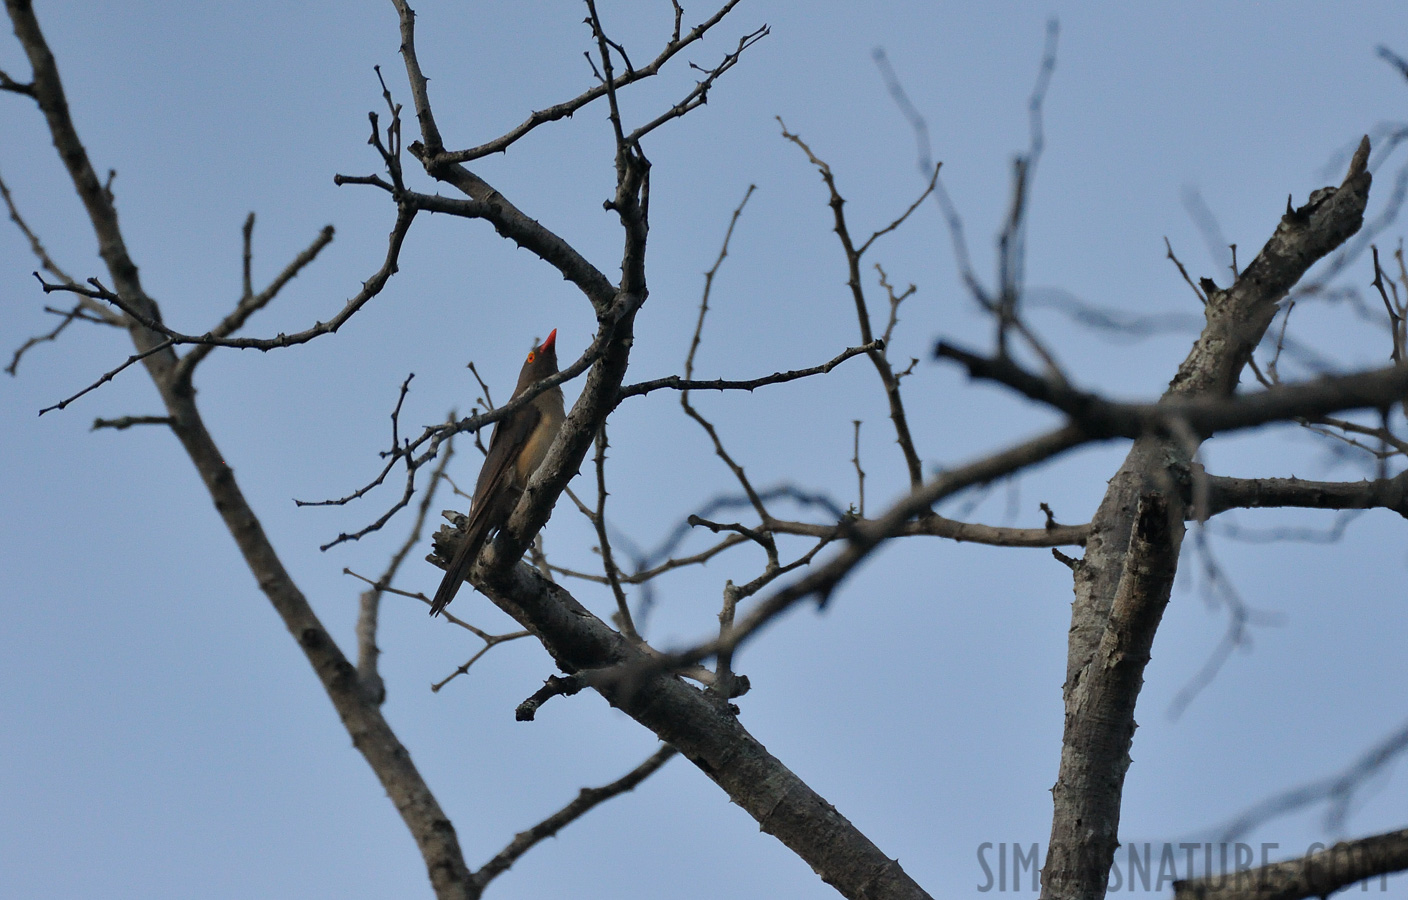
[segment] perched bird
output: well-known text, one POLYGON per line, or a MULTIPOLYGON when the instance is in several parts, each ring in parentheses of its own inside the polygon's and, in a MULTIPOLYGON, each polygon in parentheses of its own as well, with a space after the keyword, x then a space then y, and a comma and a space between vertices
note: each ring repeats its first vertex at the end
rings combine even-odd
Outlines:
MULTIPOLYGON (((491 532, 505 524, 533 473, 544 459, 565 418, 563 392, 558 385, 536 395, 531 402, 497 422, 477 482, 463 538, 437 590, 431 608, 431 616, 437 615, 454 597, 491 532)), ((542 344, 529 352, 521 370, 512 398, 517 398, 530 386, 558 372, 554 329, 542 344)))

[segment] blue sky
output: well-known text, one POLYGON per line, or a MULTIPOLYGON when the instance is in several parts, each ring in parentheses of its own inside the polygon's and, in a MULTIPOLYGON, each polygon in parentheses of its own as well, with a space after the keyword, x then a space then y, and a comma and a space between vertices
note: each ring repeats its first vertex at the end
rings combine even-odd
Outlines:
MULTIPOLYGON (((802 155, 779 136, 778 115, 833 167, 857 232, 883 227, 922 190, 911 132, 888 97, 871 55, 882 46, 926 121, 979 272, 987 277, 1049 16, 1060 20, 1059 58, 1045 109, 1046 146, 1032 197, 1026 273, 1035 298, 1062 296, 1135 315, 1198 316, 1197 302, 1165 257, 1165 236, 1194 275, 1228 281, 1186 208, 1195 190, 1244 260, 1268 237, 1287 201, 1343 177, 1343 152, 1365 133, 1408 118, 1408 81, 1374 54, 1381 42, 1408 56, 1408 12, 1401 3, 1178 4, 744 4, 689 59, 709 64, 762 22, 773 30, 714 90, 706 107, 652 135, 651 296, 638 322, 632 381, 680 371, 703 283, 733 208, 757 184, 716 287, 697 374, 740 378, 818 363, 859 340, 822 186, 802 155)), ((158 412, 155 393, 136 368, 61 412, 34 416, 127 357, 122 334, 78 326, 28 354, 1 391, 0 564, 0 896, 229 897, 429 896, 415 846, 236 553, 174 439, 155 429, 90 433, 93 418, 158 412)), ((379 265, 393 211, 379 191, 333 185, 332 176, 376 171, 365 113, 382 108, 373 65, 408 103, 390 3, 99 4, 39 2, 38 13, 58 58, 78 127, 99 170, 113 169, 122 225, 147 287, 174 328, 200 333, 231 308, 239 292, 239 225, 255 211, 255 281, 266 281, 330 222, 337 240, 247 331, 267 336, 329 318, 379 265)), ((1070 573, 1047 553, 909 540, 878 554, 824 611, 799 608, 748 648, 738 664, 755 688, 742 702, 744 725, 937 896, 974 893, 982 842, 1046 842, 1059 746, 1070 573)), ((529 342, 557 327, 562 355, 575 358, 595 324, 588 304, 547 267, 475 222, 422 216, 387 290, 337 334, 282 353, 215 352, 196 379, 209 425, 289 567, 327 625, 350 648, 359 584, 341 570, 379 574, 405 525, 321 554, 317 546, 378 516, 399 487, 341 509, 297 509, 291 501, 343 495, 372 477, 401 380, 416 373, 402 421, 415 429, 474 402, 471 359, 503 400, 529 342)), ((1380 511, 1356 518, 1340 543, 1246 543, 1213 533, 1210 546, 1243 600, 1270 619, 1178 720, 1166 710, 1216 647, 1226 622, 1188 552, 1142 694, 1121 833, 1131 840, 1187 839, 1281 789, 1337 772, 1404 721, 1404 523, 1380 511)), ((611 781, 653 751, 655 739, 592 694, 553 702, 528 726, 512 710, 553 671, 546 653, 524 641, 498 648, 439 694, 428 691, 478 648, 413 602, 388 598, 381 638, 389 717, 454 821, 471 866, 587 786, 611 781)), ((826 896, 830 890, 687 763, 680 761, 534 851, 490 889, 500 897, 826 896)), ((420 3, 419 50, 450 145, 474 145, 590 85, 580 5, 420 3)), ((905 484, 874 371, 857 359, 818 382, 697 400, 759 485, 792 484, 853 501, 852 419, 861 419, 868 510, 877 510, 905 484)), ((628 403, 611 422, 612 520, 624 537, 646 546, 732 484, 701 433, 665 395, 628 403)), ((604 107, 541 130, 476 171, 614 275, 620 231, 601 207, 614 179, 604 107)), ((998 448, 1055 420, 1051 414, 925 360, 904 384, 919 451, 931 470, 998 448)), ((896 284, 916 283, 891 352, 918 357, 940 336, 984 349, 991 331, 961 288, 938 210, 929 205, 873 252, 896 284)), ((88 227, 31 102, 0 96, 0 173, 55 257, 78 278, 102 274, 88 227)), ((1040 306, 1030 316, 1078 383, 1121 397, 1155 397, 1187 350, 1192 330, 1111 340, 1040 306)), ((1038 525, 1043 500, 1067 523, 1089 518, 1125 448, 1088 449, 989 492, 965 515, 984 522, 1038 525)), ((1204 461, 1216 473, 1356 479, 1367 474, 1303 431, 1285 428, 1210 443, 1204 461)), ((752 578, 762 561, 745 551, 661 581, 649 637, 665 648, 708 634, 724 579, 752 578)), ((1340 303, 1298 308, 1289 331, 1340 368, 1382 364, 1388 350, 1381 326, 1340 303)), ((1271 823, 1254 836, 1295 853, 1313 841, 1403 827, 1404 775, 1388 772, 1356 804, 1343 835, 1329 833, 1315 810, 1271 823)), ((0 228, 0 332, 6 351, 51 326, 20 234, 0 228)), ((667 36, 668 4, 603 3, 605 24, 639 62, 667 36)), ((594 536, 564 503, 543 535, 555 562, 591 568, 594 536)), ((684 95, 694 80, 682 61, 626 98, 625 113, 639 123, 684 95)), ((1241 527, 1330 526, 1329 513, 1239 513, 1241 527)), ((484 599, 465 591, 454 609, 489 631, 511 627, 484 599)), ((441 575, 416 552, 398 586, 430 592, 441 575)), ((1369 215, 1382 210, 1403 149, 1379 167, 1369 215)), ((0 69, 26 76, 18 44, 0 40, 0 69)), ((577 596, 601 614, 612 608, 604 588, 577 585, 577 596)), ((451 470, 467 488, 476 468, 464 451, 451 470)), ((1373 275, 1362 261, 1344 279, 1363 288, 1373 275)), ((1287 377, 1314 374, 1302 358, 1283 365, 1287 377)))

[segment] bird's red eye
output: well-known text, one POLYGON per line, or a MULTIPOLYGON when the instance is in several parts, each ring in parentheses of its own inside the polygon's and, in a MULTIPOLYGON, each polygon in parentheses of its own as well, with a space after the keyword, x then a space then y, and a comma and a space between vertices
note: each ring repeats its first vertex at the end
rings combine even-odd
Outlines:
POLYGON ((535 352, 531 351, 530 352, 527 357, 527 362, 532 363, 535 359, 535 352))

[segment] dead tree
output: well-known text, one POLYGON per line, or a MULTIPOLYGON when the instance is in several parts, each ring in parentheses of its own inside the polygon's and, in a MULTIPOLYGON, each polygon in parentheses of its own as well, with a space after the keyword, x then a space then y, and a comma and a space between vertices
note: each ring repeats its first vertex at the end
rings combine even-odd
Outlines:
MULTIPOLYGON (((917 363, 891 360, 888 349, 909 289, 896 289, 880 271, 884 300, 877 304, 863 277, 868 251, 942 188, 937 165, 926 164, 927 183, 910 207, 870 234, 852 229, 836 174, 802 137, 782 126, 782 135, 821 176, 856 312, 857 342, 808 368, 729 380, 695 379, 695 352, 703 339, 714 274, 727 256, 728 236, 706 281, 692 346, 680 375, 633 383, 628 380, 637 316, 648 295, 651 163, 645 152, 652 133, 704 104, 711 89, 768 30, 750 30, 674 104, 639 122, 621 112, 617 95, 662 71, 735 9, 731 0, 691 29, 676 4, 671 37, 647 64, 636 67, 586 0, 596 84, 488 142, 459 150, 441 130, 417 50, 415 12, 396 0, 406 87, 382 86, 386 118, 372 114, 370 143, 380 158, 379 172, 338 178, 338 183, 383 192, 396 213, 383 262, 335 316, 298 332, 259 339, 239 333, 333 237, 326 230, 263 291, 249 282, 247 225, 244 297, 223 319, 199 335, 174 331, 145 291, 117 220, 111 186, 100 178, 70 114, 58 68, 28 0, 5 0, 32 73, 27 81, 0 75, 0 88, 35 102, 84 207, 106 269, 104 277, 70 278, 29 234, 42 268, 42 293, 71 297, 74 305, 48 340, 73 321, 98 322, 127 330, 134 352, 86 388, 49 408, 57 411, 140 362, 160 394, 165 414, 99 421, 99 428, 156 425, 170 431, 189 456, 245 562, 310 664, 349 733, 413 834, 438 898, 474 897, 532 846, 604 800, 632 788, 678 752, 845 897, 927 897, 906 871, 748 732, 737 715, 749 682, 734 670, 735 655, 766 625, 802 601, 827 602, 864 559, 891 540, 924 536, 1013 547, 1084 547, 1079 560, 1054 551, 1072 569, 1075 594, 1065 688, 1066 722, 1043 895, 1056 898, 1102 897, 1116 846, 1123 785, 1144 669, 1172 585, 1188 525, 1243 507, 1386 508, 1408 516, 1405 476, 1386 467, 1408 448, 1388 413, 1408 395, 1403 328, 1408 282, 1400 252, 1396 275, 1373 265, 1392 336, 1390 366, 1293 384, 1257 371, 1261 389, 1238 390, 1242 376, 1287 298, 1313 264, 1333 253, 1360 229, 1371 184, 1366 137, 1341 182, 1288 207, 1262 249, 1227 287, 1189 281, 1205 307, 1205 326, 1162 397, 1146 403, 1117 402, 1074 383, 1023 316, 1021 246, 1030 177, 1040 151, 1040 132, 1018 163, 996 286, 988 289, 964 262, 965 282, 994 325, 993 349, 980 353, 939 340, 933 355, 1060 412, 1061 425, 937 474, 926 474, 912 436, 902 383, 917 363), (403 242, 423 212, 480 220, 560 274, 590 306, 598 327, 582 356, 511 403, 402 438, 398 430, 379 477, 336 502, 358 499, 404 469, 402 496, 366 528, 331 543, 358 539, 411 507, 418 511, 405 544, 362 599, 356 660, 335 643, 286 569, 206 426, 192 386, 197 367, 217 348, 281 350, 328 337, 375 299, 398 270, 403 242), (591 689, 657 736, 665 746, 617 782, 587 791, 475 870, 466 863, 453 826, 380 709, 386 693, 377 666, 377 606, 418 538, 455 435, 478 432, 555 384, 579 380, 579 394, 560 435, 504 527, 469 574, 472 585, 522 626, 501 636, 474 629, 484 647, 532 636, 560 670, 517 710, 527 720, 553 698, 591 689), (868 517, 858 439, 856 502, 846 509, 796 489, 759 488, 690 396, 702 391, 745 392, 823 374, 862 355, 877 375, 910 490, 906 496, 868 517), (696 511, 686 522, 718 538, 703 552, 666 554, 632 569, 614 555, 607 515, 607 422, 623 402, 671 390, 734 476, 749 518, 735 522, 696 511), (615 190, 606 203, 619 223, 621 277, 611 279, 574 246, 475 172, 474 163, 591 104, 606 105, 613 138, 615 190), (939 515, 936 503, 1087 445, 1118 440, 1132 446, 1089 523, 1022 528, 989 526, 939 515), (1292 420, 1374 447, 1384 464, 1377 478, 1355 483, 1227 478, 1199 465, 1199 446, 1221 434, 1292 420), (637 622, 626 590, 745 546, 760 550, 766 563, 753 580, 721 584, 718 634, 684 648, 653 647, 637 622), (570 499, 597 534, 600 573, 556 566, 533 540, 582 468, 594 475, 596 498, 570 499), (558 579, 607 585, 617 604, 609 620, 593 612, 558 579), (414 190, 403 167, 408 155, 445 194, 414 190), (408 94, 418 136, 403 147, 402 92, 408 94), (774 513, 779 498, 800 503, 812 515, 789 520, 774 513), (1341 415, 1355 410, 1379 411, 1377 427, 1341 415), (806 550, 789 553, 779 538, 806 538, 806 550), (416 475, 438 460, 425 485, 416 475)), ((1382 872, 1408 866, 1384 837, 1372 838, 1382 872)), ((450 527, 438 534, 432 559, 443 567, 459 535, 450 527)), ((1309 879, 1281 897, 1321 895, 1342 885, 1309 879)), ((1055 60, 1049 47, 1035 106, 1055 60)))

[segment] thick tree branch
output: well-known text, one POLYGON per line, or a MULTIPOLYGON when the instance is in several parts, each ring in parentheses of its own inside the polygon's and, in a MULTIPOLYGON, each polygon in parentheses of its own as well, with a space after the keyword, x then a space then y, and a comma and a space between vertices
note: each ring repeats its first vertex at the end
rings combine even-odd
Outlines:
MULTIPOLYGON (((892 537, 917 536, 932 536, 950 539, 960 543, 975 543, 993 546, 1041 548, 1082 545, 1089 531, 1089 525, 1054 525, 1036 528, 1018 528, 960 521, 933 514, 906 523, 891 532, 892 537)), ((874 520, 859 518, 832 525, 770 519, 765 526, 775 533, 834 538, 843 537, 853 529, 874 527, 874 520)))
POLYGON ((1060 771, 1055 785, 1053 823, 1042 881, 1042 898, 1103 898, 1118 836, 1122 791, 1134 729, 1133 715, 1147 653, 1171 589, 1179 546, 1187 513, 1182 486, 1190 483, 1199 436, 1303 414, 1323 404, 1376 405, 1389 385, 1404 383, 1408 367, 1273 389, 1246 398, 1231 398, 1242 370, 1270 324, 1278 304, 1307 270, 1355 233, 1362 224, 1371 178, 1366 168, 1370 145, 1364 138, 1340 187, 1315 190, 1305 206, 1288 210, 1268 242, 1227 290, 1208 290, 1205 327, 1160 403, 1143 410, 1166 424, 1139 436, 1113 480, 1093 521, 1084 559, 1075 566, 1075 590, 1064 693, 1066 715, 1060 771))
MULTIPOLYGON (((134 323, 130 333, 173 421, 171 427, 186 451, 257 582, 308 659, 358 749, 378 777, 417 842, 438 897, 443 899, 475 897, 453 828, 386 720, 364 691, 355 667, 342 653, 284 567, 205 425, 188 385, 173 376, 176 360, 169 341, 150 329, 134 323)), ((108 271, 119 294, 145 318, 159 323, 160 310, 144 293, 121 234, 110 195, 99 182, 73 124, 54 60, 37 22, 29 0, 6 0, 7 11, 34 70, 34 95, 44 113, 53 141, 86 209, 108 271)))
POLYGON ((1394 477, 1356 482, 1330 482, 1308 481, 1295 478, 1237 478, 1222 476, 1208 476, 1208 515, 1214 515, 1235 508, 1262 508, 1291 507, 1344 510, 1351 509, 1384 508, 1408 518, 1408 469, 1394 477))
MULTIPOLYGON (((929 896, 845 818, 755 740, 722 701, 655 666, 655 657, 602 622, 559 585, 553 584, 526 563, 500 571, 484 567, 491 580, 476 585, 508 613, 539 637, 563 671, 579 675, 606 699, 681 752, 759 822, 762 830, 777 837, 807 862, 828 883, 849 898, 921 898, 929 896)), ((453 548, 440 543, 440 557, 453 548)))
POLYGON ((536 242, 532 248, 581 287, 598 311, 599 328, 593 344, 600 349, 579 397, 542 465, 530 480, 523 497, 494 542, 483 551, 469 578, 493 601, 538 636, 565 673, 584 673, 604 697, 680 750, 758 820, 763 829, 778 836, 848 897, 925 897, 903 871, 751 737, 724 705, 665 671, 631 682, 593 675, 598 670, 641 671, 654 657, 601 622, 565 591, 525 564, 515 564, 578 468, 605 417, 615 407, 628 360, 635 313, 646 298, 644 252, 648 226, 648 164, 637 148, 617 139, 617 194, 608 204, 620 217, 624 234, 621 284, 613 287, 597 272, 552 249, 557 238, 513 209, 478 178, 462 168, 435 160, 441 144, 413 48, 413 13, 401 0, 403 51, 426 145, 418 153, 432 175, 458 187, 479 207, 464 210, 489 217, 505 236, 536 242))
POLYGON ((1264 391, 1231 395, 1207 392, 1193 393, 1171 390, 1159 402, 1150 404, 1120 403, 1027 372, 1007 358, 984 358, 940 341, 934 355, 962 362, 973 378, 996 381, 1067 414, 1071 421, 1094 438, 1137 437, 1149 434, 1168 435, 1183 427, 1202 439, 1221 432, 1256 427, 1274 422, 1319 418, 1343 410, 1385 408, 1401 400, 1408 391, 1408 365, 1401 364, 1347 375, 1329 376, 1298 384, 1280 384, 1264 391))
POLYGON ((563 239, 526 215, 480 177, 444 154, 443 140, 430 105, 427 79, 421 69, 415 46, 415 13, 406 0, 392 0, 400 18, 401 52, 405 64, 422 137, 407 148, 423 163, 428 174, 459 189, 468 200, 459 200, 406 192, 398 200, 415 208, 488 220, 499 234, 543 259, 586 294, 601 315, 608 310, 616 295, 616 286, 563 239))
MULTIPOLYGON (((607 298, 589 295, 599 312, 600 326, 593 344, 601 349, 579 396, 551 449, 498 538, 483 552, 469 577, 478 588, 541 640, 564 673, 584 677, 599 693, 684 754, 758 820, 762 828, 780 838, 848 897, 925 897, 900 868, 750 736, 722 701, 682 682, 674 673, 647 669, 657 657, 607 626, 562 588, 518 560, 581 463, 602 422, 617 403, 629 353, 634 316, 646 296, 644 252, 648 228, 648 165, 637 149, 617 141, 617 194, 610 204, 621 219, 624 235, 621 285, 607 298), (640 677, 616 677, 611 672, 645 673, 640 677)), ((444 540, 452 533, 441 529, 440 559, 451 549, 444 540)))
POLYGON ((1340 843, 1307 856, 1235 873, 1174 882, 1174 900, 1303 900, 1307 898, 1323 898, 1360 881, 1408 869, 1408 829, 1340 843))
MULTIPOLYGON (((1104 812, 1104 805, 1114 798, 1116 818, 1135 727, 1133 713, 1157 627, 1168 600, 1168 588, 1175 574, 1184 529, 1167 497, 1153 489, 1137 497, 1133 534, 1126 553, 1140 564, 1127 566, 1115 593, 1105 628, 1095 652, 1078 677, 1082 701, 1099 712, 1099 720, 1073 735, 1068 713, 1067 740, 1062 744, 1061 773, 1078 773, 1079 779, 1058 780, 1054 792, 1058 817, 1070 806, 1087 806, 1104 812), (1089 759, 1109 760, 1113 764, 1103 768, 1086 765, 1089 759)), ((1047 867, 1060 866, 1062 878, 1082 884, 1106 884, 1115 844, 1109 843, 1114 833, 1093 828, 1078 836, 1062 833, 1063 844, 1050 844, 1047 867)))
POLYGON ((1170 392, 1188 394, 1205 392, 1227 394, 1235 390, 1241 371, 1270 324, 1279 303, 1312 265, 1352 236, 1361 226, 1372 178, 1367 168, 1370 146, 1366 135, 1351 161, 1347 175, 1340 187, 1325 187, 1312 192, 1306 204, 1293 210, 1290 204, 1270 240, 1228 289, 1213 291, 1205 311, 1207 326, 1170 385, 1170 392))

